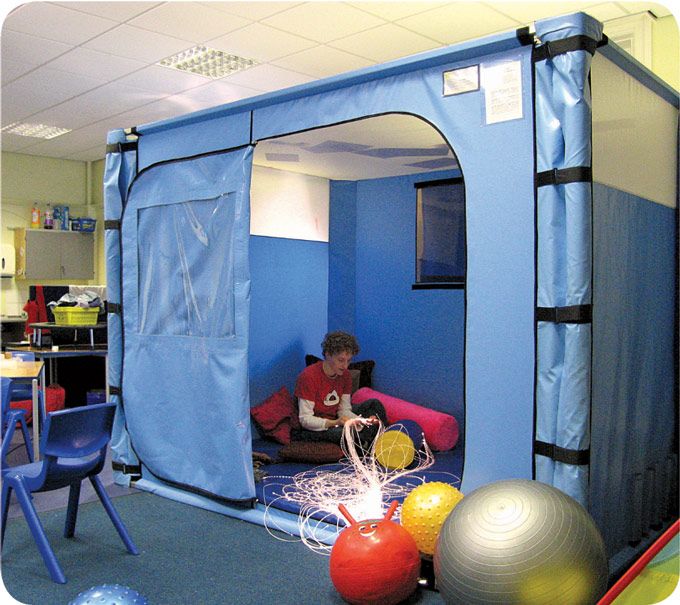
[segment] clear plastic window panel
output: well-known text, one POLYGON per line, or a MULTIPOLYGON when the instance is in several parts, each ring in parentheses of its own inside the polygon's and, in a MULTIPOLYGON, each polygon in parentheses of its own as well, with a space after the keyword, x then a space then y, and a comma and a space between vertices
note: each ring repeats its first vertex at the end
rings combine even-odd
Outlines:
POLYGON ((234 266, 233 233, 235 218, 234 193, 225 193, 215 198, 145 208, 138 210, 139 332, 145 334, 222 338, 235 336, 234 266))

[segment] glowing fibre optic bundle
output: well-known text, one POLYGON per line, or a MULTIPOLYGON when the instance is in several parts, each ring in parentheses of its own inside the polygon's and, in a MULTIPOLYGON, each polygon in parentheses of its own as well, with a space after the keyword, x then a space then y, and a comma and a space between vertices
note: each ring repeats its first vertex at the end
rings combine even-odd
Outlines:
MULTIPOLYGON (((331 546, 327 544, 329 528, 335 527, 336 535, 341 531, 339 505, 343 504, 356 519, 376 519, 384 516, 388 503, 395 499, 403 498, 414 488, 424 482, 424 478, 411 476, 432 466, 434 458, 430 449, 424 439, 421 451, 417 451, 409 469, 392 469, 384 467, 376 460, 375 445, 386 431, 382 424, 368 450, 357 444, 361 423, 349 422, 344 425, 342 446, 345 457, 337 464, 319 466, 291 477, 267 476, 267 481, 279 479, 293 482, 270 485, 277 490, 272 493, 272 501, 266 502, 265 525, 274 538, 286 540, 272 530, 283 531, 291 537, 291 533, 280 528, 269 509, 280 499, 298 504, 300 508, 298 523, 300 538, 310 549, 323 554, 330 555, 331 546)), ((400 430, 400 424, 390 426, 390 430, 400 430)))

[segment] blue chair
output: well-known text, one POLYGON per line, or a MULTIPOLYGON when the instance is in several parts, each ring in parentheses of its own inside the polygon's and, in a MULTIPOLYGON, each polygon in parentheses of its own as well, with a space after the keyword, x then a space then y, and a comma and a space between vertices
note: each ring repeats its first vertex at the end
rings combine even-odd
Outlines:
POLYGON ((20 425, 29 461, 33 462, 32 442, 25 418, 25 410, 21 409, 12 409, 10 406, 10 400, 13 380, 11 378, 1 377, 1 417, 2 443, 0 453, 0 464, 3 469, 6 465, 6 457, 10 449, 12 440, 16 429, 17 421, 20 425))
MULTIPOLYGON (((32 387, 30 382, 22 381, 23 382, 17 381, 12 386, 10 401, 18 401, 30 399, 32 398, 32 387)), ((35 356, 34 352, 14 351, 10 353, 12 358, 20 359, 24 361, 35 361, 35 356)))
POLYGON ((2 532, 0 543, 4 542, 4 536, 11 493, 13 489, 53 582, 66 583, 66 578, 47 539, 44 529, 32 504, 32 493, 48 491, 70 486, 64 534, 67 539, 74 536, 81 483, 83 479, 88 478, 130 554, 137 555, 138 551, 97 475, 102 471, 106 456, 107 445, 110 439, 115 407, 113 403, 104 403, 53 412, 47 415, 40 444, 41 454, 44 458, 39 462, 5 469, 2 474, 2 532))

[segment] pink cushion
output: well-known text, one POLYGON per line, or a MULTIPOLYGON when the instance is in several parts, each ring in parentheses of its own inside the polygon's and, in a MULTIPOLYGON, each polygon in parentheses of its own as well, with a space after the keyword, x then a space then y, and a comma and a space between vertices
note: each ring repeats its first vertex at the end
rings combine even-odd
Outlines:
POLYGON ((285 445, 291 442, 291 428, 299 428, 298 412, 288 389, 284 385, 281 389, 250 410, 251 415, 259 431, 265 436, 285 445))
POLYGON ((445 451, 451 449, 456 445, 459 435, 459 428, 456 419, 451 415, 434 410, 381 393, 365 386, 352 395, 352 404, 358 404, 373 398, 378 399, 384 405, 387 415, 387 419, 390 424, 404 420, 412 420, 418 423, 422 428, 427 442, 431 449, 437 451, 445 451))

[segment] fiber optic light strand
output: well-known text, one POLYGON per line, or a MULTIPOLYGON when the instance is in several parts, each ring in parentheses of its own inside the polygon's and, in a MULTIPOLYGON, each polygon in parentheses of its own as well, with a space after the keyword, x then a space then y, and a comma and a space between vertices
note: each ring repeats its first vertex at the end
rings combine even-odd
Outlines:
MULTIPOLYGON (((334 531, 336 536, 344 527, 338 507, 341 503, 348 509, 354 518, 361 520, 383 518, 388 502, 403 497, 426 480, 420 476, 414 475, 432 466, 435 460, 424 438, 422 451, 416 452, 414 462, 406 469, 388 469, 377 463, 374 447, 386 429, 380 424, 376 437, 368 449, 356 445, 361 427, 360 423, 345 423, 342 447, 345 457, 337 464, 319 466, 291 477, 283 476, 270 476, 266 478, 272 489, 272 499, 268 501, 265 493, 265 526, 270 534, 277 539, 285 541, 301 541, 312 550, 320 554, 329 555, 332 545, 328 544, 328 533, 334 531), (299 538, 278 526, 270 509, 282 500, 300 505, 298 520, 299 538), (273 532, 283 532, 285 537, 273 532)), ((449 473, 441 473, 450 476, 450 481, 459 481, 458 477, 449 473)), ((390 430, 404 428, 397 424, 391 426, 390 430)))

